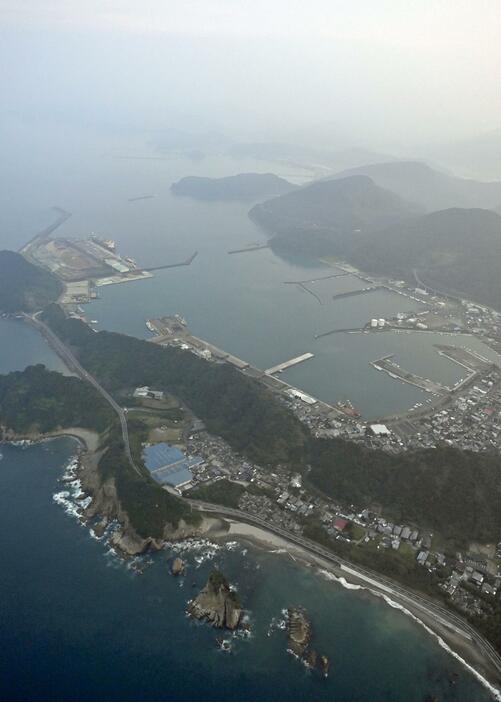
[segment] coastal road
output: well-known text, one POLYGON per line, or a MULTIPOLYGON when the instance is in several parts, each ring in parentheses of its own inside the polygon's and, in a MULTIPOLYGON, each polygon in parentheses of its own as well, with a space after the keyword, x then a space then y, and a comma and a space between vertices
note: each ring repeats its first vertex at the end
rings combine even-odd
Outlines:
POLYGON ((383 576, 378 573, 354 564, 340 557, 312 540, 294 534, 257 516, 235 509, 196 500, 186 500, 194 509, 251 524, 277 535, 291 543, 300 547, 312 555, 323 559, 346 573, 366 582, 370 588, 385 596, 399 600, 413 609, 418 610, 469 642, 475 644, 479 652, 496 672, 498 677, 498 685, 501 680, 501 658, 491 644, 483 637, 464 619, 434 601, 416 593, 383 576))
POLYGON ((45 338, 71 371, 75 372, 81 379, 91 384, 108 403, 119 417, 126 456, 131 466, 137 474, 142 476, 143 474, 134 462, 131 451, 126 414, 124 409, 120 407, 110 394, 104 389, 92 374, 85 370, 68 347, 62 341, 46 324, 39 319, 36 312, 34 316, 23 315, 25 320, 37 329, 45 338))

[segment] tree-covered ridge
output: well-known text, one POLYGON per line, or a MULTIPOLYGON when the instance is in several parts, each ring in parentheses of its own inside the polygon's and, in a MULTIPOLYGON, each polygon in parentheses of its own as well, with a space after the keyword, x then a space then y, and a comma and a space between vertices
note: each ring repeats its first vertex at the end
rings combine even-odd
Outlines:
POLYGON ((0 254, 0 310, 7 313, 22 312, 29 312, 41 309, 58 298, 62 289, 60 282, 50 273, 30 263, 21 255, 13 251, 3 250, 0 254))
POLYGON ((138 535, 145 539, 149 538, 160 539, 164 538, 164 529, 169 524, 173 531, 178 527, 181 519, 187 524, 196 525, 200 523, 200 517, 198 513, 192 511, 188 505, 179 498, 166 491, 154 480, 146 469, 141 475, 133 470, 125 454, 121 437, 116 430, 108 437, 106 450, 100 460, 98 470, 102 481, 113 480, 119 502, 122 510, 126 512, 130 524, 138 535))
POLYGON ((227 364, 209 363, 188 352, 170 347, 160 347, 145 341, 114 333, 104 332, 94 333, 79 321, 65 318, 59 308, 53 307, 47 312, 47 319, 54 330, 75 348, 83 364, 111 390, 145 384, 164 387, 188 405, 206 424, 209 431, 223 437, 236 450, 263 465, 283 463, 302 471, 309 465, 308 479, 315 487, 336 500, 362 508, 375 501, 397 520, 410 521, 459 540, 499 541, 501 534, 501 514, 499 507, 501 492, 501 462, 499 457, 460 451, 452 448, 410 452, 395 457, 380 451, 369 450, 345 441, 316 439, 274 395, 261 385, 227 364))
POLYGON ((393 193, 378 186, 368 177, 360 175, 340 179, 320 181, 255 206, 249 211, 249 216, 271 233, 275 235, 271 241, 272 247, 278 250, 302 252, 307 255, 346 255, 363 235, 369 235, 401 222, 416 214, 417 209, 393 193))
POLYGON ((163 388, 175 395, 205 422, 209 431, 222 437, 236 450, 265 465, 285 461, 301 464, 305 457, 306 432, 301 424, 273 395, 254 379, 245 376, 229 364, 210 363, 190 353, 174 347, 163 347, 133 337, 106 331, 95 333, 78 320, 65 318, 59 307, 53 306, 46 313, 46 319, 57 334, 76 349, 83 365, 111 390, 147 385, 163 388))
POLYGON ((437 531, 446 538, 467 542, 474 540, 487 542, 501 539, 501 512, 499 508, 501 497, 501 459, 497 456, 462 451, 448 447, 410 452, 397 456, 390 455, 378 450, 371 450, 339 440, 317 440, 312 442, 310 459, 313 466, 308 478, 315 487, 345 503, 363 506, 373 503, 382 504, 387 514, 397 521, 407 521, 437 531))
MULTIPOLYGON (((180 519, 192 524, 200 520, 180 499, 169 494, 154 481, 146 470, 140 475, 134 472, 125 454, 121 435, 115 414, 108 404, 91 385, 75 377, 69 377, 47 369, 42 365, 35 365, 25 369, 0 376, 0 439, 4 429, 8 437, 13 432, 19 435, 44 433, 74 427, 84 428, 105 434, 106 438, 98 464, 98 471, 102 481, 113 480, 120 506, 126 514, 133 529, 142 537, 162 538, 166 524, 176 528, 180 519)), ((133 445, 136 439, 137 427, 129 426, 133 445)))
POLYGON ((43 365, 34 365, 20 371, 12 372, 6 375, 0 375, 0 425, 6 429, 21 434, 29 432, 44 433, 66 427, 81 427, 101 432, 111 425, 114 419, 113 411, 91 386, 77 378, 63 375, 57 372, 47 370, 43 365))
POLYGON ((489 210, 453 208, 432 213, 418 218, 398 227, 392 227, 370 239, 366 237, 357 247, 350 258, 354 264, 367 271, 413 280, 413 270, 417 271, 423 282, 437 289, 466 296, 481 303, 501 308, 501 277, 498 272, 501 259, 501 216, 489 210))

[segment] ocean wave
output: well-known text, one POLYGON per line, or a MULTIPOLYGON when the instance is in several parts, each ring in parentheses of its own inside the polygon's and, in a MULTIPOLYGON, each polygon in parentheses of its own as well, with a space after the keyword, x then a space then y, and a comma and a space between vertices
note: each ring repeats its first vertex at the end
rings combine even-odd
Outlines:
POLYGON ((392 599, 387 595, 379 591, 369 587, 350 583, 343 577, 339 577, 321 568, 318 572, 328 580, 337 582, 346 589, 351 591, 356 590, 365 590, 384 600, 385 603, 394 609, 398 610, 410 618, 426 630, 438 643, 443 649, 453 657, 487 689, 496 701, 501 702, 501 691, 495 687, 472 666, 447 644, 441 636, 434 631, 418 617, 404 606, 392 599))
POLYGON ((339 577, 332 573, 321 568, 318 572, 326 579, 329 580, 334 581, 342 585, 345 589, 350 590, 356 590, 367 589, 360 585, 349 583, 345 578, 341 576, 339 577))

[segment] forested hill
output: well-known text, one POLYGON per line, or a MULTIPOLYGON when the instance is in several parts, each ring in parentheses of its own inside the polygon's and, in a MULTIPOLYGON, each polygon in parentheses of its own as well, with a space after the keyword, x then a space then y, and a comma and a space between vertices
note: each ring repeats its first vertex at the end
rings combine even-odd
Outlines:
POLYGON ((448 447, 408 452, 400 456, 392 456, 379 451, 370 450, 338 440, 318 440, 313 442, 310 460, 312 467, 309 478, 315 487, 347 504, 363 506, 373 503, 383 504, 387 514, 397 521, 409 521, 438 532, 445 537, 467 544, 475 539, 482 543, 501 540, 501 512, 499 508, 501 497, 501 460, 499 456, 466 452, 448 447))
POLYGON ((236 200, 249 201, 263 199, 281 195, 294 190, 296 186, 284 179, 270 173, 265 174, 257 173, 245 173, 227 177, 214 178, 190 176, 183 178, 177 182, 172 184, 171 189, 175 195, 186 196, 201 200, 236 200))
POLYGON ((75 348, 83 365, 98 378, 110 390, 149 385, 168 390, 181 399, 200 418, 205 422, 209 431, 226 439, 232 448, 265 465, 288 461, 299 464, 305 460, 306 431, 301 423, 271 393, 255 380, 244 375, 229 364, 210 363, 189 352, 173 347, 164 347, 122 334, 103 331, 95 333, 78 320, 65 318, 60 308, 53 304, 46 312, 46 320, 58 335, 75 348))
POLYGON ((497 308, 501 310, 501 216, 488 210, 474 209, 468 210, 456 208, 437 212, 417 218, 410 222, 389 229, 359 243, 357 248, 349 258, 357 266, 368 271, 412 280, 412 273, 415 268, 421 280, 435 289, 451 292, 497 308))
POLYGON ((66 427, 80 427, 103 432, 110 426, 114 418, 114 414, 110 407, 90 385, 74 377, 63 375, 57 372, 47 370, 43 365, 28 366, 24 371, 12 372, 6 375, 0 375, 0 426, 20 434, 31 432, 44 433, 66 427))
POLYGON ((265 466, 283 463, 296 470, 305 470, 309 464, 308 478, 316 487, 335 499, 363 508, 372 502, 380 503, 386 512, 398 519, 411 521, 460 540, 500 541, 501 537, 501 460, 497 457, 465 452, 454 449, 409 452, 396 457, 343 441, 315 439, 285 406, 261 384, 247 377, 228 364, 217 364, 205 361, 189 352, 171 347, 160 347, 152 343, 115 333, 94 332, 77 320, 65 318, 59 308, 52 306, 46 315, 46 320, 58 335, 74 347, 84 365, 111 390, 149 384, 172 391, 205 421, 209 432, 220 435, 236 450, 265 466))
POLYGON ((3 250, 0 253, 0 311, 11 313, 23 311, 29 312, 41 309, 58 298, 62 289, 60 282, 50 273, 30 263, 21 255, 13 251, 3 250))
POLYGON ((368 177, 360 175, 336 180, 320 181, 287 194, 254 206, 248 215, 274 236, 271 242, 274 249, 293 250, 312 255, 348 255, 362 235, 371 234, 402 222, 417 214, 419 210, 393 193, 378 186, 368 177))

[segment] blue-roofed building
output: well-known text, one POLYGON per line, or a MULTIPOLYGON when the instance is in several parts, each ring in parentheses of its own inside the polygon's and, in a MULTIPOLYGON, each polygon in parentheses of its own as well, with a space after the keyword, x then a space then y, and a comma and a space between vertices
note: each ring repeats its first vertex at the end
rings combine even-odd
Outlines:
POLYGON ((162 442, 145 448, 143 454, 144 463, 150 472, 152 476, 158 483, 172 486, 179 490, 186 485, 194 478, 190 468, 200 463, 202 459, 193 457, 187 458, 181 450, 166 443, 162 442))

